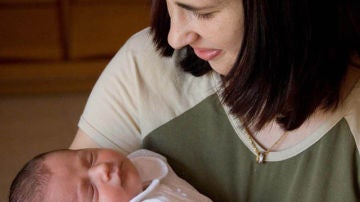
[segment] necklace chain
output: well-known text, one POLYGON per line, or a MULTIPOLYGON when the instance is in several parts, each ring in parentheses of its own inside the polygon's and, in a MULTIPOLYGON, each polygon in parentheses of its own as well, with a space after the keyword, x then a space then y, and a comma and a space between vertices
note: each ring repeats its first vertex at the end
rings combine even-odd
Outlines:
POLYGON ((249 142, 252 147, 252 148, 256 155, 256 159, 257 163, 261 164, 264 163, 265 159, 266 159, 266 155, 270 152, 279 144, 284 140, 287 135, 287 131, 284 132, 277 140, 273 145, 264 151, 260 151, 256 145, 255 141, 252 136, 250 131, 247 127, 246 129, 246 134, 249 142))

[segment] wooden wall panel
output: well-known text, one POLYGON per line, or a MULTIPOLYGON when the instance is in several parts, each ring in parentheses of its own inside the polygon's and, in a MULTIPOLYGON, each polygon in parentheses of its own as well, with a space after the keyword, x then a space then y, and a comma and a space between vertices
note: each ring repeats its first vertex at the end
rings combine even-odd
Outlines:
POLYGON ((80 92, 89 91, 93 86, 96 80, 99 76, 103 68, 108 62, 108 60, 102 59, 97 60, 62 62, 50 62, 28 63, 24 64, 20 63, 2 64, 0 67, 0 95, 31 94, 57 93, 80 92))
POLYGON ((0 95, 31 93, 54 93, 69 92, 90 91, 100 73, 112 57, 130 35, 150 25, 150 0, 0 0, 0 95))
POLYGON ((56 0, 0 0, 0 5, 17 5, 17 6, 21 4, 21 5, 28 4, 38 4, 51 3, 55 3, 58 1, 56 0))
POLYGON ((69 57, 73 59, 94 57, 109 56, 113 55, 126 40, 134 33, 148 26, 149 26, 149 20, 150 10, 146 0, 140 1, 112 1, 99 4, 89 1, 74 2, 70 3, 69 32, 69 57))
POLYGON ((57 8, 56 4, 47 4, 43 6, 12 7, 0 6, 0 60, 32 59, 59 59, 62 54, 60 43, 60 36, 58 18, 57 8))

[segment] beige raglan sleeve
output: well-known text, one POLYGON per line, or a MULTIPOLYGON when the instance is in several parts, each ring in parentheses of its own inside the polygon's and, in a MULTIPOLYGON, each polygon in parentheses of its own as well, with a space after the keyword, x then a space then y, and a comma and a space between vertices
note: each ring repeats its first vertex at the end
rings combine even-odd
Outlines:
POLYGON ((144 63, 138 61, 141 56, 133 48, 139 46, 144 46, 144 40, 148 40, 148 30, 143 30, 138 36, 132 37, 128 41, 112 59, 100 76, 93 89, 88 99, 86 106, 78 124, 79 128, 83 131, 93 140, 102 147, 112 148, 120 151, 124 153, 128 153, 141 147, 141 137, 140 139, 141 130, 139 126, 139 121, 140 117, 138 108, 141 98, 140 94, 142 86, 142 82, 138 75, 139 65, 144 63))

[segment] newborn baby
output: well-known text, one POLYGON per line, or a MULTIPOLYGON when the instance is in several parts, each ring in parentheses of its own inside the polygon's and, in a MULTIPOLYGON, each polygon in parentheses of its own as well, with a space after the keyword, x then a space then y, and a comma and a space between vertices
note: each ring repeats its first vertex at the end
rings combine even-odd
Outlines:
POLYGON ((132 153, 127 157, 116 151, 108 149, 83 149, 81 150, 59 150, 41 154, 29 161, 18 174, 11 185, 9 200, 11 202, 38 201, 91 201, 112 202, 129 201, 133 202, 142 201, 195 201, 199 202, 212 201, 200 193, 188 183, 182 179, 178 177, 167 163, 165 158, 159 154, 146 150, 139 150, 132 153))

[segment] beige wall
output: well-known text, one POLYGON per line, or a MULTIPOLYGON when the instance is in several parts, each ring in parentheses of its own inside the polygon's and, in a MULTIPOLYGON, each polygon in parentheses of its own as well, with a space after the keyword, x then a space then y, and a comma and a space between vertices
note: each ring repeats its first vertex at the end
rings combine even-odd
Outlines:
POLYGON ((150 0, 0 0, 0 94, 63 92, 88 91, 108 61, 131 34, 149 25, 150 5, 150 0))

